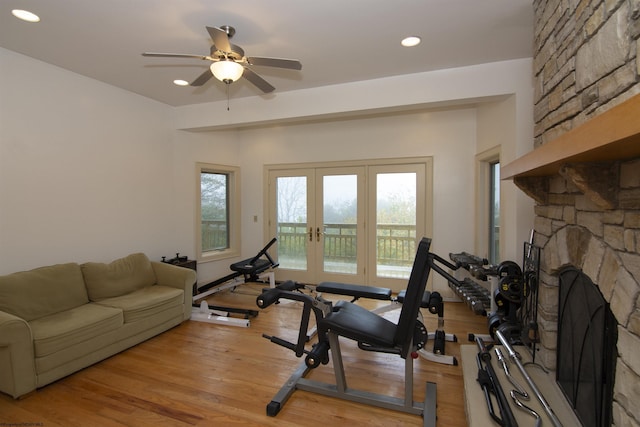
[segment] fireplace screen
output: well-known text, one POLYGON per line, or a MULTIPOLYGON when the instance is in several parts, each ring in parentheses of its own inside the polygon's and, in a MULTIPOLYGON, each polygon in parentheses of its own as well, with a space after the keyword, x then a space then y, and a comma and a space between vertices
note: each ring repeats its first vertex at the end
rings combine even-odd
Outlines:
POLYGON ((585 427, 610 426, 611 420, 613 385, 615 370, 617 331, 615 318, 597 286, 593 284, 589 277, 575 268, 567 268, 560 273, 558 321, 557 362, 556 380, 585 427))

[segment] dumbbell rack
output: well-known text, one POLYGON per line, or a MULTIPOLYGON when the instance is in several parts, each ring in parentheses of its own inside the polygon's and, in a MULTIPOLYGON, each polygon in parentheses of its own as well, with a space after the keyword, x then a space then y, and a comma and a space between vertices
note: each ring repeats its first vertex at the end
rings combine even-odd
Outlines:
MULTIPOLYGON (((455 277, 459 279, 459 284, 457 284, 450 282, 449 286, 455 293, 475 314, 485 316, 491 309, 493 302, 491 296, 491 289, 482 285, 470 277, 455 277)), ((455 275, 459 276, 465 275, 464 273, 455 275)))
POLYGON ((492 266, 486 266, 489 261, 463 252, 459 254, 450 254, 450 258, 459 268, 453 272, 453 276, 457 281, 457 283, 449 281, 449 286, 460 299, 476 314, 486 316, 488 312, 495 311, 496 309, 494 300, 492 296, 497 286, 497 276, 492 273, 492 266), (460 262, 459 257, 465 258, 465 262, 460 262))

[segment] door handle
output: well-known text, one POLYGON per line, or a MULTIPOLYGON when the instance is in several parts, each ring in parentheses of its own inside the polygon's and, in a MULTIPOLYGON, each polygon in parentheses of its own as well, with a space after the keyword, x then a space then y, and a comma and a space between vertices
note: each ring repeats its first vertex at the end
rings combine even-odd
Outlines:
POLYGON ((309 229, 309 241, 312 242, 313 240, 313 229, 311 226, 309 229))
POLYGON ((322 233, 321 234, 320 229, 318 226, 316 229, 316 241, 319 242, 320 240, 320 236, 322 233))

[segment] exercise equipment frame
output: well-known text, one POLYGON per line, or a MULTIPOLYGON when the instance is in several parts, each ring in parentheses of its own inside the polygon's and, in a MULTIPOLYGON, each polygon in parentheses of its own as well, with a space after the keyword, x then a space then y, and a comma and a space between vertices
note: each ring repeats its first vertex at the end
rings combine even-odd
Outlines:
POLYGON ((305 362, 298 367, 266 407, 267 415, 276 416, 293 392, 298 389, 345 400, 423 416, 424 426, 435 427, 436 417, 436 383, 425 382, 425 401, 419 402, 413 401, 413 359, 418 357, 418 343, 425 344, 427 331, 418 327, 416 320, 422 301, 430 270, 446 275, 443 269, 436 265, 434 261, 447 262, 429 251, 431 240, 424 237, 419 243, 399 319, 396 324, 352 302, 339 301, 334 305, 320 296, 315 298, 297 291, 299 286, 290 281, 271 289, 265 290, 256 300, 258 307, 265 308, 281 299, 297 300, 303 303, 303 312, 301 317, 297 344, 276 337, 262 335, 273 342, 294 351, 297 357, 306 354, 305 362), (404 397, 401 398, 348 388, 340 345, 339 336, 356 341, 361 350, 397 354, 405 360, 404 373, 404 397), (329 354, 333 363, 335 385, 305 378, 310 370, 320 365, 329 363, 329 354), (309 321, 312 310, 315 315, 318 341, 309 351, 305 349, 309 321))
POLYGON ((192 309, 191 320, 209 323, 243 327, 250 327, 250 318, 258 315, 258 310, 242 309, 208 304, 205 298, 227 289, 233 289, 243 284, 268 279, 271 288, 275 288, 275 275, 273 269, 277 268, 279 264, 272 259, 268 252, 269 248, 278 240, 273 238, 253 257, 231 264, 230 268, 233 273, 198 287, 194 285, 194 290, 192 298, 192 309), (232 313, 241 315, 245 318, 230 317, 232 313))
MULTIPOLYGON (((455 356, 445 354, 445 341, 452 342, 457 342, 457 337, 453 334, 447 334, 444 330, 444 312, 443 299, 439 293, 426 291, 422 297, 421 307, 427 309, 433 314, 438 314, 438 326, 436 332, 429 332, 427 339, 433 341, 433 351, 427 350, 425 346, 416 352, 425 359, 437 363, 457 366, 458 362, 455 356)), ((370 310, 379 315, 401 308, 406 293, 402 290, 397 297, 393 297, 391 289, 332 282, 322 282, 316 288, 316 292, 350 296, 352 304, 362 298, 389 301, 389 304, 370 310)), ((422 322, 422 313, 418 312, 418 317, 417 321, 422 322)), ((315 334, 315 328, 309 334, 309 338, 315 334)))

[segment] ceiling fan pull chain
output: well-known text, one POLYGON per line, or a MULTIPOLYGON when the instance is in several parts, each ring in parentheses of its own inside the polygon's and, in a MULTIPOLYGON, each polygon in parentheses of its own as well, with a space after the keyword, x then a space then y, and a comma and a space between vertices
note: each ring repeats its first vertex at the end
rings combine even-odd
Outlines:
POLYGON ((227 111, 231 110, 229 108, 229 88, 230 84, 227 83, 226 85, 227 99, 227 111))

